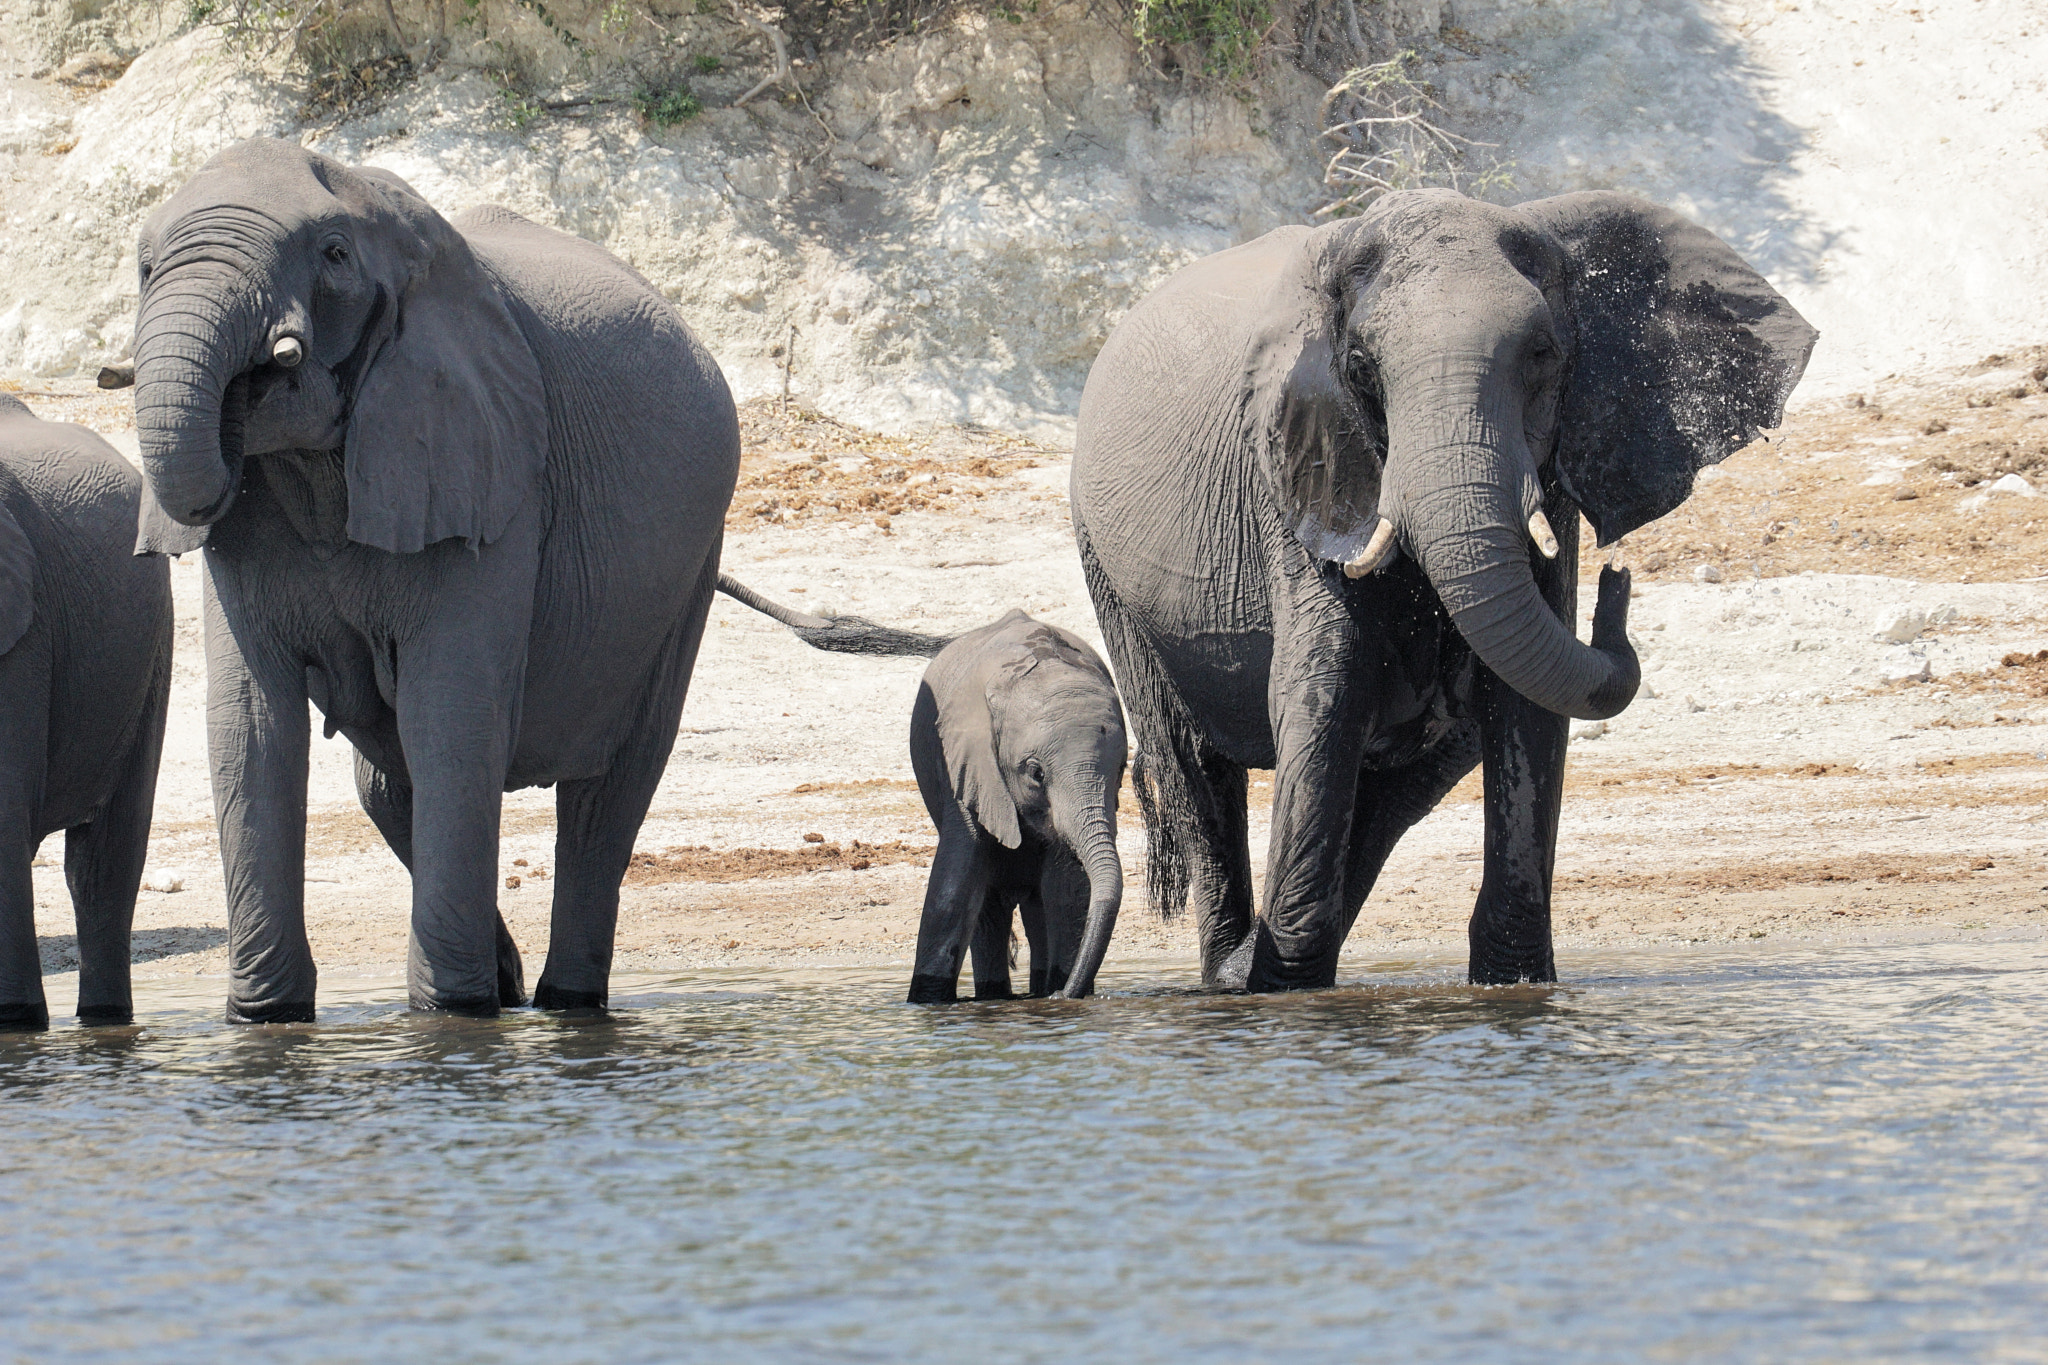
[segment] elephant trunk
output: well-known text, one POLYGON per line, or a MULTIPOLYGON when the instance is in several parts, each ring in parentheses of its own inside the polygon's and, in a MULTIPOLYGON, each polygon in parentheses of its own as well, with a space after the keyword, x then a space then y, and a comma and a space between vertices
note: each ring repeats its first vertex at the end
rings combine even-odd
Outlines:
MULTIPOLYGON (((1532 535, 1549 540, 1550 527, 1534 515, 1542 510, 1540 482, 1523 434, 1521 406, 1500 396, 1484 375, 1448 375, 1410 389, 1389 410, 1389 450, 1383 508, 1392 509, 1396 527, 1475 655, 1509 687, 1547 710, 1581 719, 1603 719, 1619 713, 1632 700, 1640 680, 1639 665, 1626 636, 1627 572, 1603 571, 1591 645, 1582 644, 1544 599, 1535 578, 1530 552, 1532 535)), ((1576 563, 1559 563, 1558 572, 1576 573, 1576 563)))
POLYGON ((1086 811, 1070 844, 1087 873, 1089 888, 1088 908, 1079 947, 1066 981, 1055 994, 1058 999, 1081 999, 1091 994, 1117 919, 1123 888, 1123 871, 1116 844, 1113 803, 1098 801, 1086 811))
POLYGON ((257 363, 267 325, 241 274, 219 265, 194 265, 160 276, 148 290, 138 317, 134 364, 136 422, 145 476, 156 502, 175 522, 195 526, 211 524, 226 513, 240 480, 249 370, 257 363))

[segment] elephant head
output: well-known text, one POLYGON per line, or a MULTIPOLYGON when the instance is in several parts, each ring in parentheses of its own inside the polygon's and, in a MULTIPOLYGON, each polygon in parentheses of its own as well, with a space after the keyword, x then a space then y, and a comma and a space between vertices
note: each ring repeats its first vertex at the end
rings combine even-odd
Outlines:
POLYGON ((948 688, 938 697, 938 716, 952 786, 962 807, 982 830, 1006 848, 1019 848, 1027 836, 1042 845, 1061 845, 1071 851, 1089 879, 1087 912, 1065 980, 1048 983, 1063 999, 1087 996, 1103 960, 1122 900, 1122 869, 1116 846, 1116 817, 1128 745, 1121 708, 1107 670, 1093 653, 1050 626, 1032 622, 1030 628, 987 674, 985 685, 948 688))
POLYGON ((348 167, 287 142, 252 139, 218 154, 146 220, 138 244, 141 290, 134 358, 136 418, 147 486, 138 550, 194 549, 235 502, 245 459, 283 449, 345 450, 349 539, 402 554, 451 536, 478 543, 494 540, 531 493, 546 455, 547 424, 539 366, 507 301, 462 235, 400 179, 380 170, 348 167))
POLYGON ((1575 193, 1504 209, 1440 190, 1389 195, 1364 216, 1308 232, 1247 354, 1248 408, 1273 486, 1295 534, 1312 555, 1362 577, 1404 550, 1418 563, 1476 655, 1514 690, 1552 711, 1583 718, 1610 717, 1632 700, 1639 674, 1624 631, 1626 579, 1606 578, 1590 648, 1543 604, 1529 550, 1553 557, 1559 548, 1543 507, 1559 491, 1585 512, 1603 545, 1670 511, 1689 495, 1695 475, 1777 424, 1818 334, 1715 235, 1651 203, 1611 192, 1575 193))

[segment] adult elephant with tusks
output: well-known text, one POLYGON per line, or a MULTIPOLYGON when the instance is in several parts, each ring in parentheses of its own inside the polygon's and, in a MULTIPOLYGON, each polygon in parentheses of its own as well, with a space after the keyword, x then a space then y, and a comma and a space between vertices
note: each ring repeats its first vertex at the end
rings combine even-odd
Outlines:
POLYGON ((723 521, 738 469, 735 407, 717 366, 661 294, 606 251, 489 206, 444 219, 396 175, 338 163, 286 142, 257 139, 221 152, 147 219, 138 248, 142 281, 134 363, 135 405, 146 483, 138 549, 183 553, 204 544, 209 744, 229 911, 231 1019, 301 1021, 314 1014, 316 971, 305 932, 303 894, 309 699, 356 748, 359 799, 413 879, 408 989, 414 1007, 489 1014, 524 997, 520 957, 495 910, 501 792, 558 783, 554 896, 548 956, 533 997, 542 1008, 601 1007, 606 1000, 620 882, 646 809, 669 756, 717 576, 723 521))
POLYGON ((1140 752, 1132 773, 1148 822, 1152 900, 1168 913, 1193 900, 1207 982, 1259 991, 1331 985, 1343 942, 1394 843, 1476 765, 1484 765, 1485 869, 1470 927, 1470 979, 1482 983, 1555 979, 1549 905, 1569 717, 1606 718, 1628 706, 1640 679, 1626 629, 1628 572, 1602 569, 1590 647, 1574 637, 1580 512, 1605 544, 1670 511, 1689 494, 1695 474, 1777 424, 1817 333, 1719 238, 1665 209, 1618 193, 1575 193, 1504 209, 1440 190, 1389 194, 1361 217, 1316 228, 1286 228, 1186 267, 1121 322, 1095 363, 1082 402, 1072 478, 1072 509, 1085 572, 1140 752), (1255 920, 1247 839, 1246 768, 1275 770, 1264 906, 1255 920))

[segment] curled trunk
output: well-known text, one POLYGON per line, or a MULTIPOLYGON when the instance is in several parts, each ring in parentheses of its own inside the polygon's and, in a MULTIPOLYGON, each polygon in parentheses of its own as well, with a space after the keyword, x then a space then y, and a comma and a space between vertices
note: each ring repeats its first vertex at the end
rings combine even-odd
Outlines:
POLYGON ((1090 810, 1072 847, 1087 873, 1090 888, 1087 915, 1076 957, 1065 983, 1056 993, 1058 999, 1079 999, 1091 994, 1116 922, 1122 896, 1122 869, 1116 846, 1112 817, 1100 805, 1090 810))
POLYGON ((238 483, 243 455, 242 439, 247 407, 247 377, 262 329, 251 308, 237 304, 232 280, 224 282, 211 272, 189 272, 160 282, 148 292, 138 319, 135 360, 136 421, 144 471, 155 500, 170 517, 185 525, 208 525, 226 512, 238 483))
MULTIPOLYGON (((1519 410, 1493 415, 1479 394, 1457 403, 1440 394, 1391 420, 1388 483, 1399 529, 1463 636, 1480 660, 1515 691, 1548 710, 1584 720, 1614 716, 1631 702, 1639 682, 1639 665, 1626 637, 1627 575, 1603 576, 1592 645, 1582 644, 1541 595, 1531 562, 1531 515, 1541 507, 1535 465, 1521 437, 1519 410)), ((1574 573, 1577 565, 1560 561, 1559 572, 1574 573)))

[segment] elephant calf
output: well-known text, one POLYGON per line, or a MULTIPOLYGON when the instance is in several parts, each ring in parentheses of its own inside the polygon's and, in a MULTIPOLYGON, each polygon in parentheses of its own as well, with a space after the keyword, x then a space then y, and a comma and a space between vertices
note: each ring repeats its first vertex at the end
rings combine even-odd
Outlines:
POLYGON ((31 858, 46 835, 66 830, 66 873, 76 918, 80 965, 78 1016, 89 1024, 126 1023, 132 1016, 128 938, 145 857, 167 708, 173 610, 165 558, 131 554, 142 483, 138 474, 105 442, 79 426, 41 421, 16 399, 0 393, 0 1028, 44 1028, 49 1023, 36 938, 31 858))
POLYGON ((1015 609, 989 625, 949 639, 893 628, 852 616, 817 616, 789 610, 722 574, 719 590, 782 623, 815 649, 869 655, 932 656, 912 712, 911 757, 920 792, 940 837, 926 894, 909 1002, 953 1002, 964 955, 971 944, 976 999, 1011 999, 1009 943, 1013 910, 1021 915, 1031 954, 1030 995, 1080 998, 1090 994, 1120 907, 1123 877, 1115 843, 1117 803, 1128 748, 1121 704, 1107 668, 1083 640, 1015 609))
POLYGON ((911 755, 919 789, 940 839, 929 877, 909 1001, 953 1001, 964 950, 971 939, 976 998, 1010 998, 1009 945, 1012 909, 1019 911, 1031 951, 1030 995, 1079 998, 1090 994, 1120 907, 1123 880, 1115 840, 1117 806, 1127 747, 1121 706, 1107 668, 1080 638, 1014 610, 991 625, 966 633, 941 650, 925 673, 912 714, 911 755))

